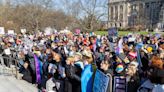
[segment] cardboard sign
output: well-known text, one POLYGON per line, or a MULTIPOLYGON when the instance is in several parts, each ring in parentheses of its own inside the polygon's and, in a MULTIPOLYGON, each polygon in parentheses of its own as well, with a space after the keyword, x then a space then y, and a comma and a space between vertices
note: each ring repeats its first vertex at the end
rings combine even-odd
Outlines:
POLYGON ((93 92, 107 92, 108 84, 110 80, 109 77, 99 70, 97 70, 95 75, 93 87, 93 92))
POLYGON ((5 33, 4 27, 0 27, 0 34, 4 35, 5 33))
POLYGON ((14 30, 8 30, 8 34, 14 35, 14 33, 15 35, 14 30))

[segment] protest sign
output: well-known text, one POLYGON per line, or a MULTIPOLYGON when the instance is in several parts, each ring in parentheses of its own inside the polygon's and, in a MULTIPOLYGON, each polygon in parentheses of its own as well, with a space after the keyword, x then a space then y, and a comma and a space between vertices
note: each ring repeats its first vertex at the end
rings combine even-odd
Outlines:
POLYGON ((128 40, 128 42, 134 42, 136 39, 134 37, 130 37, 128 40))
POLYGON ((57 33, 57 31, 58 30, 54 29, 54 33, 57 33))
POLYGON ((8 34, 12 35, 16 34, 14 32, 14 30, 8 30, 8 34))
POLYGON ((109 38, 111 36, 118 36, 118 33, 117 28, 109 28, 108 30, 108 34, 109 38))
POLYGON ((93 87, 93 92, 106 92, 108 87, 108 84, 110 80, 109 77, 99 70, 97 70, 95 75, 93 87))
POLYGON ((3 34, 1 35, 5 34, 5 32, 4 27, 0 27, 0 34, 3 34))
POLYGON ((21 29, 21 33, 24 34, 26 33, 26 29, 21 29))
POLYGON ((126 82, 126 78, 121 76, 115 76, 114 79, 114 89, 113 87, 114 92, 126 92, 126 86, 127 88, 126 82))
POLYGON ((77 29, 75 30, 76 34, 80 34, 81 30, 79 29, 77 29))
POLYGON ((47 35, 51 35, 52 33, 52 28, 50 27, 48 27, 44 30, 46 36, 47 35))
POLYGON ((5 49, 4 51, 6 55, 10 55, 11 53, 10 49, 8 48, 9 49, 5 49))

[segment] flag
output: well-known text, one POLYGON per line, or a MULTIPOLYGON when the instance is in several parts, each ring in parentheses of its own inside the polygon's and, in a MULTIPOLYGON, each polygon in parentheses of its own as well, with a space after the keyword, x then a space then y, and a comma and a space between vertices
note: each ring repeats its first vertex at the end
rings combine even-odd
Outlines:
POLYGON ((137 51, 137 61, 139 64, 139 68, 141 68, 143 66, 141 61, 140 52, 138 48, 137 51))
POLYGON ((35 68, 36 72, 36 83, 40 84, 41 83, 41 79, 42 69, 42 63, 36 55, 34 53, 35 66, 36 70, 35 68))
POLYGON ((85 66, 83 72, 82 70, 81 84, 82 92, 92 92, 92 82, 93 84, 92 80, 93 82, 92 78, 93 72, 92 65, 90 64, 85 66))

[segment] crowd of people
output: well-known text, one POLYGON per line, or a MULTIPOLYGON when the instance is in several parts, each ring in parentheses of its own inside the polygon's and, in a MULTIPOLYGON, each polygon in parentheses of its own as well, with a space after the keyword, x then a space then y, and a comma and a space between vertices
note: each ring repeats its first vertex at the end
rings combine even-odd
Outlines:
MULTIPOLYGON (((125 36, 115 37, 111 37, 106 35, 102 36, 91 33, 85 33, 85 32, 77 34, 71 32, 63 33, 57 32, 50 35, 46 35, 43 33, 31 34, 5 35, 1 35, 0 42, 1 52, 7 51, 16 50, 17 54, 18 62, 19 72, 23 74, 22 80, 23 79, 33 84, 37 84, 38 89, 43 92, 91 92, 95 89, 93 87, 96 80, 94 80, 97 70, 100 70, 104 75, 109 76, 110 80, 112 80, 112 84, 108 83, 107 89, 103 92, 164 92, 164 38, 161 34, 150 35, 152 34, 146 35, 136 34, 132 33, 125 36), (116 80, 114 80, 115 76, 125 78, 125 89, 119 88, 116 90, 117 86, 113 86, 116 80)), ((10 53, 3 53, 3 56, 10 56, 10 53)), ((5 65, 8 66, 8 62, 3 61, 5 65)), ((95 85, 100 85, 99 83, 95 85)))

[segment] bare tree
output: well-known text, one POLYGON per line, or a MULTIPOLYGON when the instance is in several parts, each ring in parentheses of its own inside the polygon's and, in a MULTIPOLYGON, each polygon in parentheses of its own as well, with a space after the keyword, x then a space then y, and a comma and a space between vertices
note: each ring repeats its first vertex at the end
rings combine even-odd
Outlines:
POLYGON ((82 29, 86 31, 93 31, 98 29, 101 22, 101 20, 104 16, 105 15, 105 11, 103 10, 107 3, 104 2, 107 0, 62 0, 60 1, 64 7, 63 9, 54 9, 54 0, 15 0, 13 1, 11 0, 10 4, 2 6, 0 6, 1 11, 0 14, 0 25, 9 28, 13 28, 19 31, 21 27, 22 28, 25 28, 29 30, 30 31, 42 30, 46 27, 54 27, 58 29, 62 29, 66 27, 68 27, 72 29, 77 28, 77 27, 82 29))
POLYGON ((78 23, 81 28, 86 31, 92 31, 97 30, 100 26, 102 18, 108 17, 106 16, 107 14, 107 7, 106 9, 107 4, 107 0, 74 0, 70 2, 70 0, 62 0, 63 4, 64 6, 65 4, 65 6, 64 10, 68 12, 66 13, 69 14, 77 18, 79 20, 75 22, 78 23))

